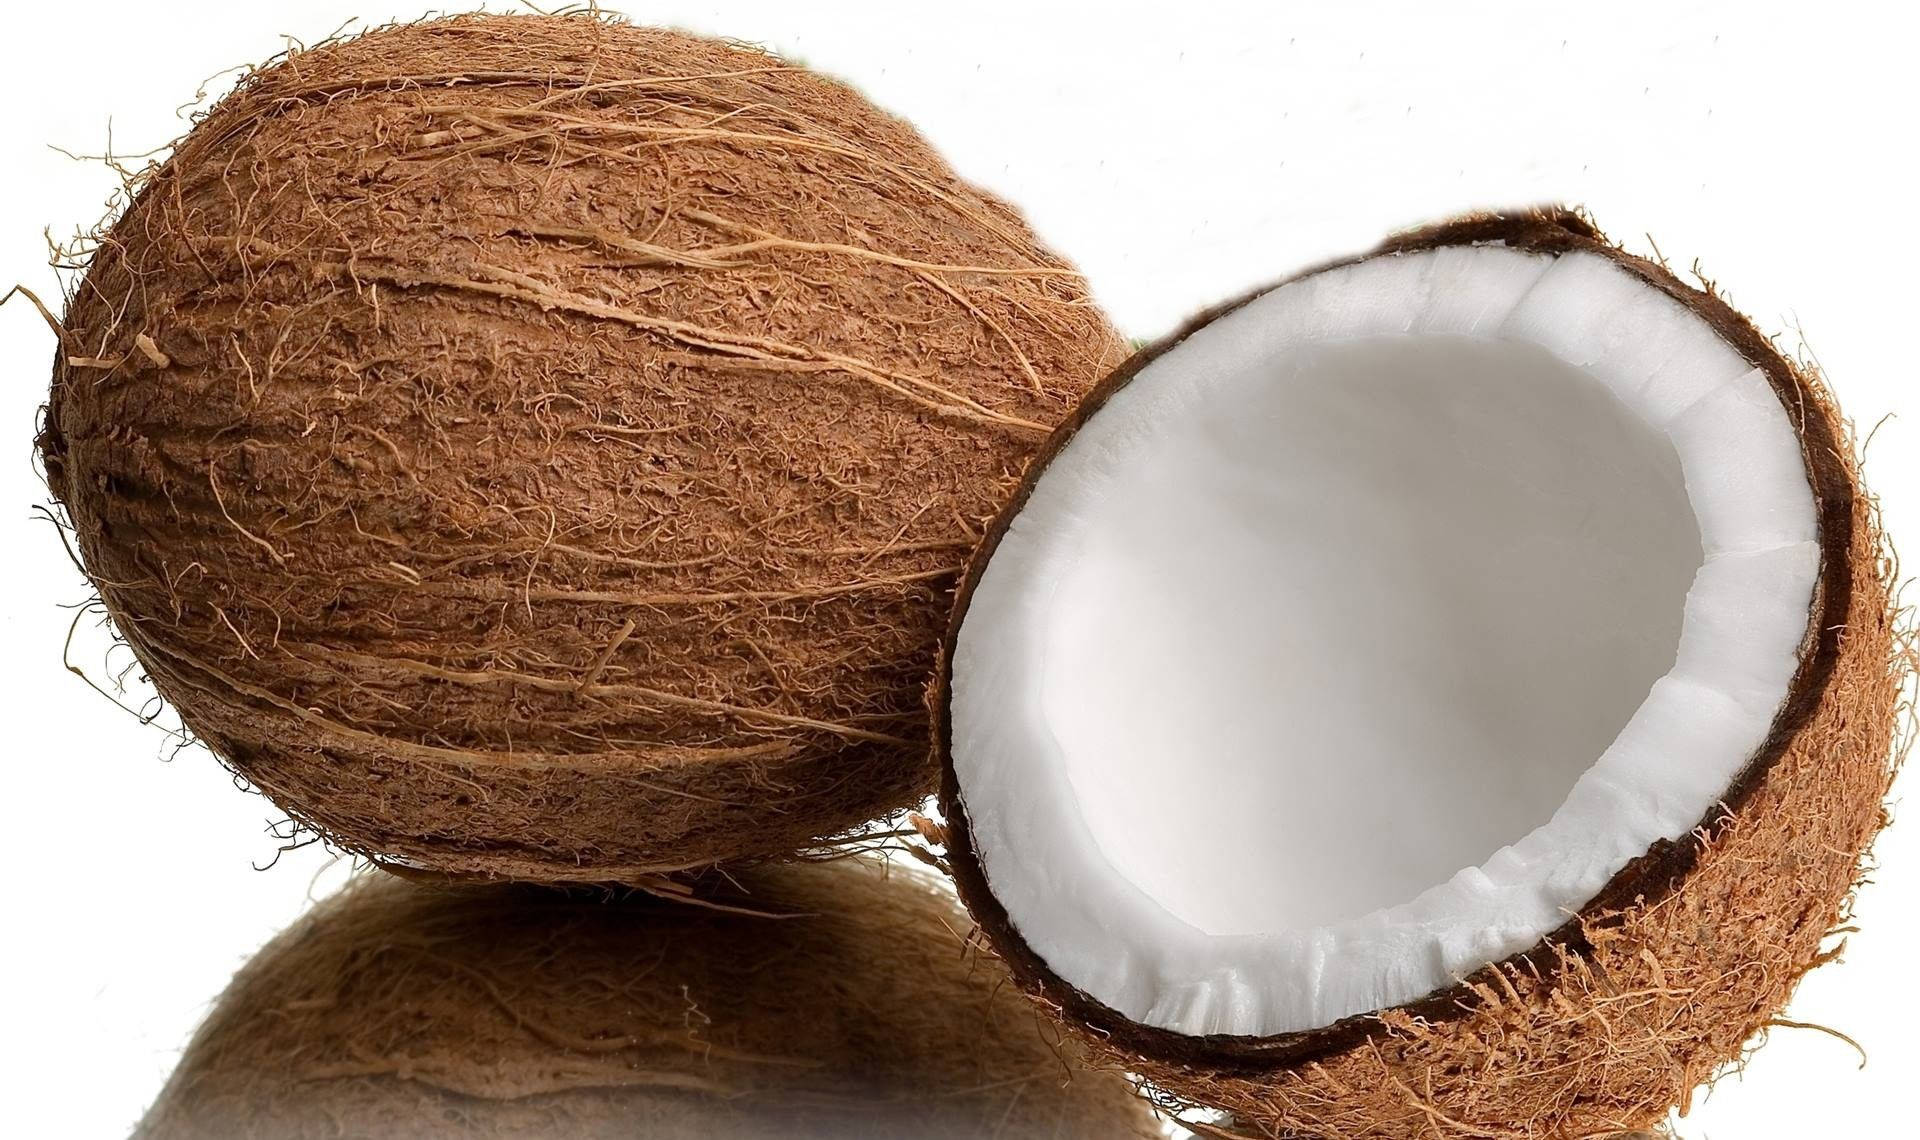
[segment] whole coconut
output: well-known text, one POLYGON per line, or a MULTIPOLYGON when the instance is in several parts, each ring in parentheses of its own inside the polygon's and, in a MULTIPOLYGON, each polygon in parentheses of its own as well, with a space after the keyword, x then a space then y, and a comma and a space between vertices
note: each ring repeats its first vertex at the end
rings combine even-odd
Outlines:
POLYGON ((913 131, 840 84, 752 49, 588 16, 467 16, 394 27, 291 54, 247 76, 137 186, 70 295, 41 446, 51 489, 70 516, 85 566, 120 631, 193 733, 296 820, 352 851, 432 871, 539 879, 608 879, 792 849, 894 809, 931 789, 922 693, 953 580, 1030 453, 1124 348, 1070 268, 1040 245, 1011 208, 959 180, 913 131))
POLYGON ((750 869, 725 896, 702 904, 497 885, 431 889, 383 876, 359 879, 275 940, 243 969, 216 1005, 134 1136, 142 1140, 251 1136, 257 1140, 527 1137, 543 1140, 847 1140, 853 1138, 1119 1140, 1163 1135, 1150 1107, 1123 1077, 1077 1070, 1075 1048, 1050 1037, 995 964, 964 952, 965 913, 922 875, 887 873, 869 860, 750 869))

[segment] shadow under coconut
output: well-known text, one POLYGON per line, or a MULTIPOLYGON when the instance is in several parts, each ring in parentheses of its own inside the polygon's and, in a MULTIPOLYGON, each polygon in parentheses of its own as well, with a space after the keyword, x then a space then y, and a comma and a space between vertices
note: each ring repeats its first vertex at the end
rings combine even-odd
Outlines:
POLYGON ((932 883, 863 858, 751 870, 705 904, 511 886, 430 887, 374 874, 354 881, 269 944, 231 982, 134 1135, 139 1138, 458 1137, 836 1138, 1158 1137, 1163 1127, 1121 1076, 1077 1070, 1071 1047, 1050 1039, 996 964, 966 951, 964 912, 932 883))

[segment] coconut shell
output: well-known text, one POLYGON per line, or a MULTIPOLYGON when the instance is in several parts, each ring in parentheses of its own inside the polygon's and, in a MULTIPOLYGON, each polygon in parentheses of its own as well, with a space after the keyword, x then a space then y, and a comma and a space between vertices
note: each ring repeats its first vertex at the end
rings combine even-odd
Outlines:
MULTIPOLYGON (((1405 1006, 1348 1018, 1322 1029, 1271 1036, 1188 1036, 1136 1023, 1055 976, 995 901, 977 859, 950 753, 946 656, 933 691, 949 863, 968 906, 1024 991, 1082 1035, 1113 1066, 1144 1075, 1174 1099, 1229 1111, 1236 1136, 1386 1140, 1426 1137, 1538 1140, 1609 1135, 1652 1127, 1765 1031, 1805 973, 1837 956, 1868 845, 1887 820, 1883 805, 1905 741, 1896 737, 1900 689, 1911 672, 1912 640, 1893 599, 1894 564, 1873 500, 1863 488, 1850 433, 1820 375, 1785 356, 1713 290, 1691 287, 1660 264, 1626 254, 1573 211, 1545 209, 1467 217, 1393 238, 1377 254, 1492 241, 1547 254, 1579 250, 1605 256, 1693 310, 1768 377, 1799 434, 1818 513, 1822 560, 1802 661, 1768 738, 1719 803, 1684 842, 1662 842, 1621 870, 1581 912, 1536 946, 1405 1006)), ((978 551, 960 591, 947 643, 951 648, 976 580, 1052 455, 1148 362, 1252 296, 1211 311, 1117 369, 1049 442, 978 551)))
POLYGON ((280 936, 240 972, 195 1037, 135 1136, 141 1140, 243 1136, 263 1140, 350 1136, 381 1140, 405 1137, 695 1140, 906 1136, 953 1140, 994 1137, 1114 1140, 1162 1135, 1150 1106, 1123 1077, 1085 1072, 996 968, 963 954, 964 912, 930 877, 859 859, 759 869, 697 902, 507 885, 430 888, 384 876, 362 876, 280 936))
POLYGON ((917 800, 933 787, 922 695, 958 571, 1039 441, 1125 350, 1070 267, 1040 244, 1012 208, 961 181, 916 133, 841 84, 748 47, 583 16, 467 16, 385 28, 287 55, 245 76, 161 162, 134 178, 128 208, 96 237, 69 301, 39 450, 85 566, 117 628, 190 731, 297 821, 348 851, 440 872, 542 879, 611 879, 795 849, 917 800))

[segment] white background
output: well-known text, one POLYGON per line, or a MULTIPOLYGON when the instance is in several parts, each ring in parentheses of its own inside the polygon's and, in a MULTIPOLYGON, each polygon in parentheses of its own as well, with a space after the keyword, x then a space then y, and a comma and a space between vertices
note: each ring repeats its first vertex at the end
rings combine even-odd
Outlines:
MULTIPOLYGON (((1808 341, 1863 430, 1884 418, 1867 466, 1895 534, 1920 545, 1920 406, 1913 395, 1916 280, 1914 15, 1907 5, 1780 4, 1056 4, 976 0, 963 4, 636 3, 633 17, 761 42, 852 81, 880 104, 915 121, 961 172, 1023 205, 1040 233, 1087 272, 1099 297, 1129 335, 1156 336, 1197 308, 1329 256, 1369 246, 1390 230, 1472 207, 1559 199, 1586 204, 1608 230, 1644 251, 1647 233, 1677 267, 1698 261, 1762 325, 1808 341)), ((0 311, 6 449, 0 447, 0 683, 12 727, 0 795, 0 855, 5 861, 0 1131, 24 1137, 121 1135, 157 1088, 194 1024, 235 967, 344 872, 318 847, 291 853, 270 871, 272 805, 239 791, 204 752, 167 759, 166 742, 60 668, 71 610, 89 592, 32 506, 46 498, 28 446, 55 342, 36 314, 17 300, 0 311)), ((0 276, 57 295, 42 228, 62 238, 96 220, 115 176, 49 148, 100 154, 146 152, 183 128, 176 111, 221 69, 325 36, 354 16, 377 22, 421 14, 389 0, 299 3, 96 0, 10 6, 0 48, 0 276)), ((1689 1140, 1910 1136, 1912 1073, 1920 1072, 1911 948, 1920 936, 1920 820, 1887 834, 1848 961, 1807 981, 1789 1016, 1844 1029, 1867 1048, 1870 1064, 1825 1034, 1782 1029, 1740 1077, 1727 1079, 1678 1126, 1689 1140)), ((102 640, 82 639, 74 659, 100 679, 102 640)))

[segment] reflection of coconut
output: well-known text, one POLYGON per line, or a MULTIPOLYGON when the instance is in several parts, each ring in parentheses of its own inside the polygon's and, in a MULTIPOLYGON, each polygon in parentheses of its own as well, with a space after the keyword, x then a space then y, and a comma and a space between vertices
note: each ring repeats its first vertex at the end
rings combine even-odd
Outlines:
POLYGON ((754 869, 716 903, 793 915, 775 919, 642 896, 566 895, 516 887, 428 888, 382 876, 358 880, 274 941, 240 973, 195 1038, 136 1135, 143 1138, 464 1137, 612 1138, 1083 1137, 1090 1140, 1161 1135, 1148 1106, 1122 1077, 1078 1071, 994 965, 965 952, 966 915, 924 878, 856 860, 754 869))
POLYGON ((1650 1125, 1768 1021, 1842 921, 1860 853, 1881 824, 1901 659, 1891 619, 1884 544, 1830 394, 1719 299, 1609 245, 1580 217, 1551 212, 1471 219, 1414 235, 1210 314, 1105 381, 1036 460, 964 579, 937 703, 953 861, 963 896, 1023 986, 1149 1079, 1273 1135, 1587 1137, 1650 1125))
POLYGON ((744 856, 782 854, 917 801, 933 788, 922 695, 958 568, 1047 430, 1125 351, 1068 265, 1042 247, 1013 209, 961 181, 911 128, 836 82, 751 48, 583 15, 435 19, 320 45, 249 73, 152 172, 94 253, 69 308, 41 443, 50 485, 72 517, 81 556, 119 630, 194 733, 284 810, 354 852, 427 869, 529 879, 606 881, 744 856))

